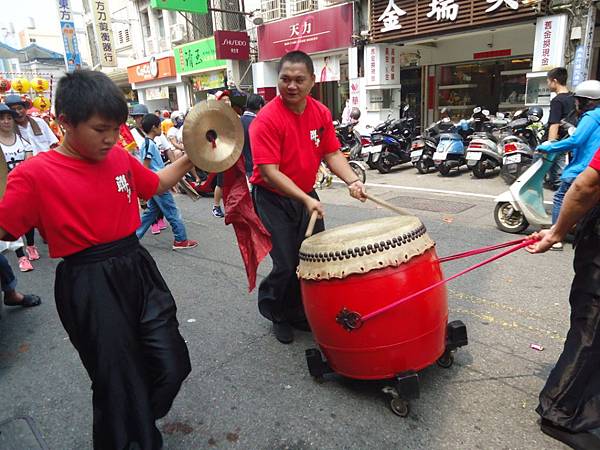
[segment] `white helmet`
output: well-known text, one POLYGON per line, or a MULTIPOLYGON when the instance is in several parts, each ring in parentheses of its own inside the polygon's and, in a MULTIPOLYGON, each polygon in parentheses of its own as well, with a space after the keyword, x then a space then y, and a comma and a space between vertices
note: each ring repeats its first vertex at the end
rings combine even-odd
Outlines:
POLYGON ((171 113, 171 118, 172 120, 176 120, 178 118, 184 119, 184 114, 180 111, 176 110, 171 113))
POLYGON ((600 81, 594 80, 588 80, 579 84, 576 88, 574 94, 575 97, 585 98, 593 100, 600 100, 600 81))

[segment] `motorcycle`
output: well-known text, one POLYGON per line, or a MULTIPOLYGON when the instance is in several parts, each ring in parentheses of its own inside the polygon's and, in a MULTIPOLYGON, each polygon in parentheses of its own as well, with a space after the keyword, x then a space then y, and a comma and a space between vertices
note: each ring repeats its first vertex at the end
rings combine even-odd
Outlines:
MULTIPOLYGON (((380 156, 383 143, 383 133, 387 132, 390 124, 395 120, 389 116, 386 120, 374 128, 370 136, 362 136, 363 146, 363 158, 365 158, 367 166, 371 169, 377 169, 377 162, 380 156), (369 145, 363 145, 368 142, 369 145)), ((368 124, 366 128, 371 128, 368 124)))
MULTIPOLYGON (((495 198, 496 205, 494 211, 494 217, 497 227, 501 230, 508 233, 519 233, 527 229, 530 224, 540 227, 549 227, 552 223, 552 218, 544 206, 543 185, 544 179, 554 160, 558 155, 554 153, 545 154, 531 165, 506 191, 495 198)), ((563 120, 560 127, 567 131, 567 135, 572 135, 575 129, 573 125, 563 120)))
POLYGON ((472 126, 474 129, 474 133, 468 145, 466 158, 468 167, 476 178, 485 178, 489 172, 502 166, 502 148, 498 146, 499 138, 493 133, 506 127, 509 121, 500 113, 495 117, 490 116, 490 111, 476 107, 472 117, 472 126))
POLYGON ((408 117, 407 114, 409 107, 407 104, 402 110, 404 114, 400 119, 395 120, 390 124, 386 133, 382 133, 382 138, 383 144, 380 156, 376 162, 376 166, 379 172, 383 174, 390 172, 393 167, 411 161, 410 148, 413 135, 415 131, 415 121, 413 117, 408 117))
POLYGON ((540 138, 539 134, 543 129, 537 131, 532 129, 532 125, 539 124, 541 118, 536 115, 529 115, 527 110, 516 112, 508 126, 511 131, 510 135, 505 137, 501 142, 504 151, 502 168, 500 174, 503 180, 509 185, 515 182, 523 173, 533 163, 534 151, 540 142, 540 138))
POLYGON ((458 169, 462 166, 466 164, 465 145, 473 131, 469 121, 463 119, 457 124, 453 124, 451 128, 446 132, 440 135, 436 151, 433 155, 434 164, 442 176, 448 176, 452 168, 458 169))
POLYGON ((411 144, 411 161, 419 173, 423 174, 427 174, 434 166, 433 156, 436 151, 440 134, 448 131, 454 126, 449 117, 444 117, 424 130, 423 134, 416 137, 411 144))

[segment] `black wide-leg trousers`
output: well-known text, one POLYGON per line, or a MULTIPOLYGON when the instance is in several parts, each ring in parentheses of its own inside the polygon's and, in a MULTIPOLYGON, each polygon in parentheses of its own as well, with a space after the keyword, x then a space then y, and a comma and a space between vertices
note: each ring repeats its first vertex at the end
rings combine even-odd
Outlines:
MULTIPOLYGON (((259 186, 254 186, 253 197, 256 211, 265 227, 271 234, 272 248, 270 253, 273 263, 273 268, 264 280, 259 284, 258 301, 259 312, 266 318, 274 322, 281 322, 298 323, 306 320, 301 298, 300 287, 296 272, 299 261, 299 249, 304 238, 310 217, 303 203, 296 200, 282 196, 259 186)), ((324 221, 320 219, 315 223, 314 234, 324 230, 324 221)), ((318 200, 317 192, 313 191, 308 194, 318 200)))
POLYGON ((92 381, 93 399, 93 437, 95 449, 132 449, 153 450, 162 448, 162 437, 155 424, 156 420, 166 415, 183 382, 191 370, 187 347, 178 329, 175 302, 153 259, 134 235, 122 240, 91 248, 65 259, 57 268, 55 288, 56 305, 60 318, 92 381))
POLYGON ((579 229, 574 261, 575 276, 571 288, 569 301, 571 309, 570 326, 563 350, 544 387, 540 394, 540 403, 536 411, 544 418, 556 424, 575 432, 585 431, 600 427, 600 221, 594 217, 579 225, 579 229))

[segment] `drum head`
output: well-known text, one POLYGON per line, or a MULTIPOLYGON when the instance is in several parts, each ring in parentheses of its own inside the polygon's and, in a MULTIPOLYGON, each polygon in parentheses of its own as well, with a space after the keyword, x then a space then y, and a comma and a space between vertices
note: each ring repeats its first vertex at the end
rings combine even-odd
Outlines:
POLYGON ((422 254, 435 245, 434 241, 429 237, 423 224, 416 216, 394 216, 360 222, 339 227, 317 234, 305 240, 300 248, 300 263, 298 269, 298 276, 303 279, 320 280, 318 279, 344 278, 349 275, 404 264, 414 257, 422 254))

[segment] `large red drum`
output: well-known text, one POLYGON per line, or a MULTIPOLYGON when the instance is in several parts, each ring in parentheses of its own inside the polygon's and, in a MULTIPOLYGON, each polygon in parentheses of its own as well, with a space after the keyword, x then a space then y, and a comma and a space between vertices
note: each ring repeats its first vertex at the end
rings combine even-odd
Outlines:
POLYGON ((298 268, 305 311, 316 341, 326 357, 331 368, 339 374, 356 379, 387 379, 404 372, 418 371, 436 362, 445 352, 448 311, 446 289, 442 286, 404 302, 392 309, 367 321, 359 328, 349 331, 336 322, 336 318, 343 308, 365 315, 440 281, 443 277, 435 250, 435 244, 418 218, 410 216, 397 216, 365 221, 332 229, 310 237, 303 242, 300 252, 300 263, 298 268))

